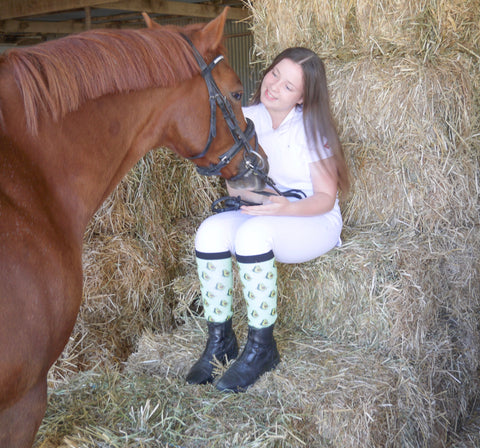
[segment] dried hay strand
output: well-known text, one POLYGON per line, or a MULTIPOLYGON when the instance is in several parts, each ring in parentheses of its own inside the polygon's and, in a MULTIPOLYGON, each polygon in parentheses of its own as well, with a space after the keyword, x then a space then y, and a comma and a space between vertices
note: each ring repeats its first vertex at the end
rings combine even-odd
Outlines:
POLYGON ((269 61, 280 51, 289 46, 308 46, 315 49, 321 57, 329 58, 352 59, 359 55, 367 55, 413 54, 423 61, 433 59, 440 54, 452 51, 466 52, 479 59, 480 25, 480 0, 332 0, 299 1, 295 0, 244 0, 252 15, 252 30, 255 36, 255 52, 262 61, 269 61))
POLYGON ((475 409, 475 413, 467 418, 466 419, 463 425, 461 433, 452 435, 452 441, 448 448, 477 448, 480 444, 480 410, 477 405, 475 409))
POLYGON ((178 158, 168 150, 160 149, 150 153, 136 165, 103 205, 90 224, 84 239, 84 299, 72 336, 60 360, 50 374, 52 384, 67 377, 73 372, 90 368, 98 364, 114 364, 126 359, 134 349, 138 338, 145 329, 163 331, 173 326, 172 310, 175 305, 175 299, 169 285, 174 277, 179 274, 181 260, 192 247, 185 243, 194 233, 214 198, 218 197, 219 180, 199 176, 191 163, 178 158))
POLYGON ((80 373, 69 382, 51 392, 48 410, 37 440, 39 444, 76 448, 97 446, 120 447, 242 447, 319 447, 336 446, 348 448, 415 446, 418 440, 431 441, 432 420, 438 418, 428 406, 435 399, 422 387, 409 364, 374 350, 335 342, 304 332, 301 338, 285 330, 279 332, 278 343, 284 359, 276 370, 265 375, 244 394, 226 394, 219 392, 212 386, 192 386, 185 383, 183 377, 193 357, 203 349, 204 324, 191 319, 173 332, 158 334, 145 333, 141 340, 138 352, 130 358, 123 373, 113 369, 80 373))

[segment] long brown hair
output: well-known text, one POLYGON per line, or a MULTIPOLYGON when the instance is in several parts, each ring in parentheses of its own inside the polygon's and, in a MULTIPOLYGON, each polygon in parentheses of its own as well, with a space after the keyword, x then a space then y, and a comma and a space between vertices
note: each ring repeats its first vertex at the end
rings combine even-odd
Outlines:
POLYGON ((336 164, 338 183, 339 189, 344 193, 348 192, 350 185, 348 169, 345 159, 343 150, 331 112, 326 75, 324 64, 317 54, 308 48, 300 47, 292 47, 280 52, 265 71, 255 93, 252 98, 251 104, 260 104, 261 85, 265 76, 269 72, 283 59, 288 59, 299 64, 302 68, 304 85, 303 102, 301 106, 303 110, 303 118, 306 134, 310 145, 318 150, 322 142, 322 138, 326 138, 328 146, 332 151, 336 164))

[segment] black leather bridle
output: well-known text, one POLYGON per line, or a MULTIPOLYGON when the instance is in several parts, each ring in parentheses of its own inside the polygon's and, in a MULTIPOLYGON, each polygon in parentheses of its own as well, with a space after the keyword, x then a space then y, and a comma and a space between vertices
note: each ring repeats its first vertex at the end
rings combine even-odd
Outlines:
POLYGON ((213 78, 212 71, 219 62, 225 58, 221 55, 217 56, 208 66, 192 42, 187 36, 182 34, 183 38, 188 42, 192 49, 194 55, 201 70, 201 74, 206 83, 209 95, 210 111, 210 129, 207 144, 202 152, 194 156, 187 158, 192 160, 201 158, 205 156, 210 148, 212 142, 216 135, 216 112, 217 106, 219 107, 235 142, 232 147, 219 157, 219 162, 206 167, 197 167, 197 172, 202 175, 210 176, 221 175, 221 170, 228 165, 238 152, 244 149, 244 160, 245 170, 244 170, 229 180, 235 180, 240 178, 251 172, 262 175, 267 175, 264 171, 266 165, 258 150, 258 140, 253 122, 247 118, 247 126, 245 131, 241 131, 230 103, 222 93, 213 78), (248 141, 255 137, 255 148, 253 148, 248 141))

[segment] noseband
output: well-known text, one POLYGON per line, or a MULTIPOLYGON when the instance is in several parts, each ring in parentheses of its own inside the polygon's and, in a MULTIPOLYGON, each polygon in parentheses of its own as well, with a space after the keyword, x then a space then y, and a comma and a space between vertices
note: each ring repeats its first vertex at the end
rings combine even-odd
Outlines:
POLYGON ((246 169, 229 180, 234 180, 243 177, 247 172, 262 173, 265 166, 264 162, 258 151, 258 140, 253 122, 246 117, 247 125, 245 131, 241 131, 230 103, 222 93, 213 78, 212 73, 213 68, 224 58, 223 55, 217 56, 208 66, 192 42, 187 36, 182 34, 182 36, 190 45, 201 70, 201 74, 206 83, 209 95, 210 111, 210 129, 207 144, 202 152, 194 156, 187 158, 192 160, 201 158, 205 156, 210 148, 212 142, 216 135, 216 112, 217 106, 219 107, 235 142, 232 147, 219 157, 219 162, 208 167, 197 167, 197 172, 202 175, 210 176, 221 175, 221 170, 228 165, 238 152, 244 149, 244 159, 246 169), (255 148, 253 149, 249 142, 254 136, 255 140, 255 148))

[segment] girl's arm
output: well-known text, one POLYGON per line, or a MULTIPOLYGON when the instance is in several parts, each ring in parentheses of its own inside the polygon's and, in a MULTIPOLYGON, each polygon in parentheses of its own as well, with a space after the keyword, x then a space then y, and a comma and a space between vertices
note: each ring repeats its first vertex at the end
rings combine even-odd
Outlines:
POLYGON ((300 216, 311 216, 323 214, 333 209, 336 200, 337 190, 337 179, 335 162, 333 157, 316 162, 309 163, 311 177, 314 193, 312 196, 301 200, 291 202, 286 198, 279 196, 270 196, 267 203, 257 206, 242 206, 241 209, 243 213, 254 215, 300 216))

